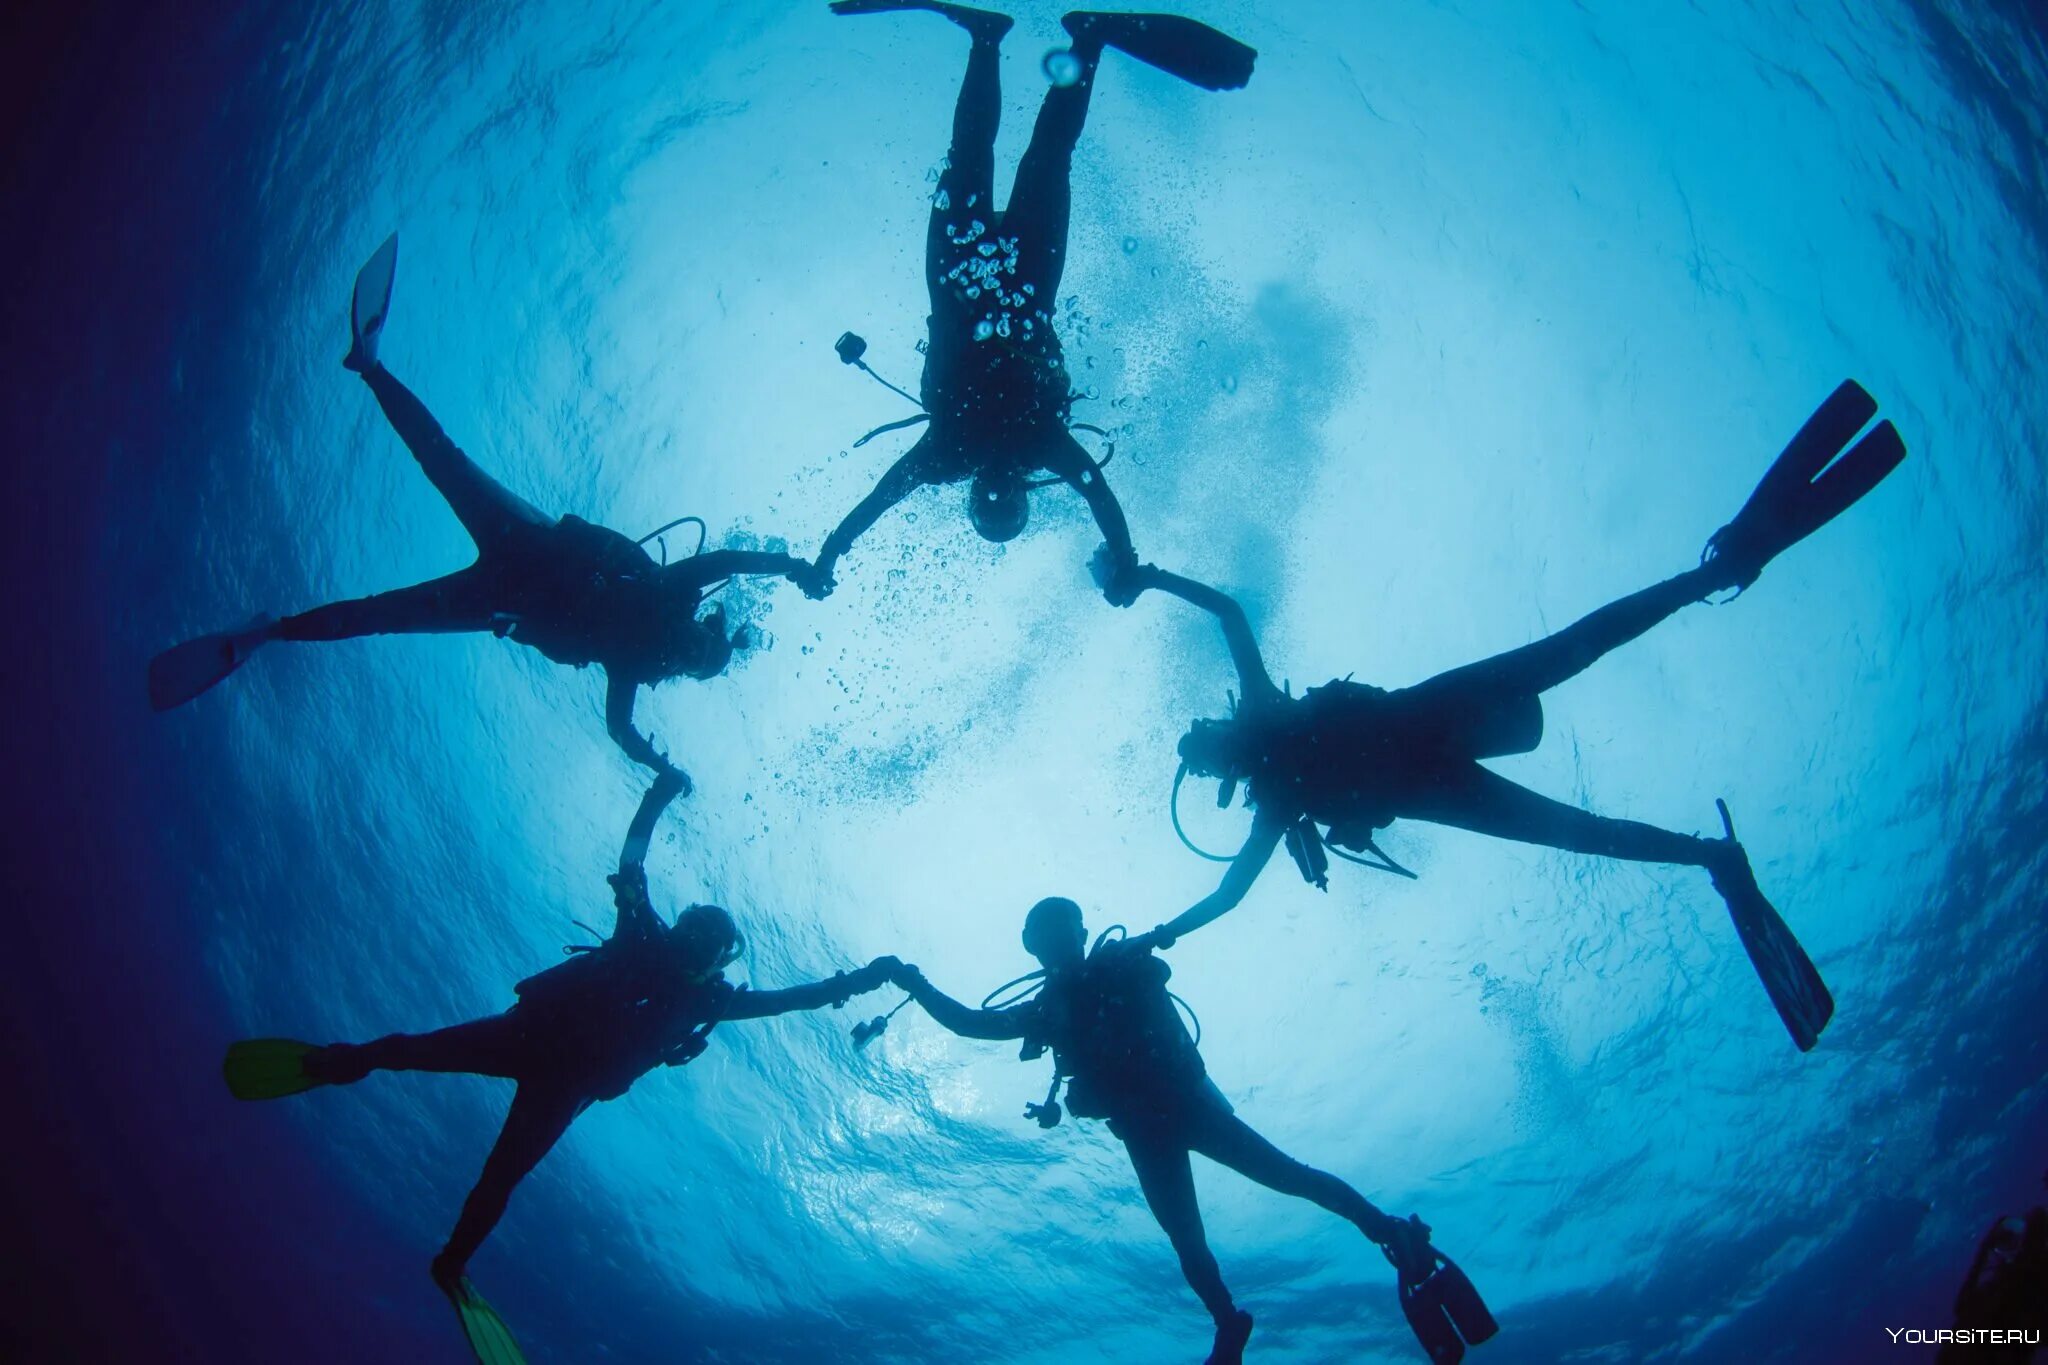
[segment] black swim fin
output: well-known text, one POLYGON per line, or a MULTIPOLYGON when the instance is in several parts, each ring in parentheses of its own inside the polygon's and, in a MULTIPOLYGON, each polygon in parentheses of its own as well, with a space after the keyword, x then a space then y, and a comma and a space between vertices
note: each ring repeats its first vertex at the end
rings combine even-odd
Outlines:
POLYGON ((507 1325, 487 1301, 477 1292, 469 1279, 465 1277, 460 1280, 457 1292, 451 1295, 463 1333, 479 1365, 526 1365, 526 1361, 507 1325))
POLYGON ((1790 929, 1758 887, 1744 851, 1736 841, 1726 802, 1716 801, 1733 854, 1725 866, 1709 870, 1717 891, 1723 896, 1740 939, 1773 1004, 1801 1052, 1812 1050, 1833 1015, 1835 1002, 1820 975, 1790 929))
POLYGON ((1094 43, 1114 47, 1130 56, 1204 89, 1215 91, 1241 89, 1250 81, 1257 50, 1207 25, 1175 14, 1078 11, 1065 15, 1061 21, 1078 46, 1094 43))
POLYGON ((255 1101, 281 1098, 329 1083, 309 1075, 303 1065, 307 1056, 318 1050, 315 1045, 291 1039, 264 1038, 239 1041, 230 1045, 223 1063, 223 1076, 230 1091, 238 1100, 255 1101))
POLYGON ((1430 1229, 1417 1216, 1395 1222, 1381 1248, 1397 1271, 1397 1295, 1403 1314, 1433 1365, 1459 1365, 1468 1345, 1480 1345, 1498 1333, 1498 1325, 1470 1280, 1452 1260, 1430 1243, 1430 1229))
POLYGON ((1820 528, 1863 497, 1904 460, 1907 451, 1894 426, 1886 420, 1842 453, 1877 412, 1877 403, 1855 380, 1845 380, 1807 421, 1761 479, 1735 519, 1711 536, 1701 560, 1728 568, 1731 588, 1748 588, 1772 558, 1820 528))
POLYGON ((237 631, 216 633, 180 644, 153 657, 148 667, 148 690, 152 708, 160 713, 181 706, 217 685, 240 666, 267 639, 275 619, 264 615, 237 631))
POLYGON ((389 309, 397 258, 397 237, 394 232, 377 249, 359 271, 354 285, 351 308, 351 348, 342 363, 353 372, 364 373, 378 366, 378 346, 389 309))

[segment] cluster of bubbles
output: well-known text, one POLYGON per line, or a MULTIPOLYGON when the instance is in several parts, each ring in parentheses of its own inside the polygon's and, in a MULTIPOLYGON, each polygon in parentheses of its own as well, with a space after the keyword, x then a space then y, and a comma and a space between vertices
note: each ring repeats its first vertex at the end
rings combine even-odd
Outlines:
MULTIPOLYGON (((950 223, 946 228, 947 237, 958 247, 973 247, 942 278, 968 301, 990 296, 995 306, 974 325, 973 336, 977 343, 995 338, 1009 339, 1015 333, 1021 341, 1032 341, 1038 322, 1046 320, 1042 310, 1021 311, 1031 307, 1036 286, 1029 282, 1010 287, 1018 266, 1018 238, 991 233, 986 223, 976 218, 962 232, 950 223)), ((949 196, 942 188, 934 198, 934 205, 942 213, 950 208, 949 196)), ((965 208, 973 209, 978 196, 970 195, 965 208)))

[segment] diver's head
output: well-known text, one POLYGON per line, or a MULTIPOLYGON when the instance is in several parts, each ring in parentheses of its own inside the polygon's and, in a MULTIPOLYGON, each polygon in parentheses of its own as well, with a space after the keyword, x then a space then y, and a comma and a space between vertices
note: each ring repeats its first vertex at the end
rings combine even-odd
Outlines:
POLYGON ((722 605, 716 605, 701 617, 678 612, 671 620, 664 645, 664 676, 687 676, 701 680, 717 676, 727 668, 736 649, 747 647, 750 642, 749 633, 745 625, 727 634, 727 619, 722 605))
POLYGON ((1081 909, 1074 901, 1061 897, 1048 897, 1035 904, 1027 915, 1022 936, 1024 947, 1050 972, 1079 965, 1085 959, 1087 937, 1081 909))
POLYGON ((969 490, 969 515, 974 528, 984 539, 996 543, 1007 542, 1021 533, 1028 522, 1028 493, 1022 471, 1005 464, 983 469, 975 474, 969 490))
POLYGON ((712 976, 736 959, 743 949, 743 941, 735 923, 727 911, 715 905, 700 904, 689 907, 678 915, 668 934, 679 970, 692 978, 703 979, 712 976))
POLYGON ((1237 720, 1196 719, 1178 743, 1178 756, 1189 772, 1197 776, 1233 781, 1245 775, 1244 738, 1237 720))

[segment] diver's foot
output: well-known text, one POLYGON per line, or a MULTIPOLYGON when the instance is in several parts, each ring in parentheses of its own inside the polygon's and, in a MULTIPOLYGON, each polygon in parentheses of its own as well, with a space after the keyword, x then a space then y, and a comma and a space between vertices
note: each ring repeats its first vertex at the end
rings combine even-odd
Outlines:
POLYGON ((349 1044, 335 1044, 315 1049, 306 1055, 300 1064, 306 1075, 326 1085, 349 1085, 361 1080, 368 1075, 371 1069, 361 1058, 361 1047, 349 1044))
POLYGON ((1763 545, 1763 538, 1753 523, 1739 519, 1715 531, 1709 539, 1700 559, 1701 566, 1712 574, 1714 590, 1740 593, 1755 583, 1772 554, 1763 545))
POLYGON ((1069 33, 1075 55, 1085 58, 1099 58, 1107 42, 1104 35, 1105 21, 1116 17, 1093 11, 1074 11, 1062 16, 1061 25, 1069 33))
POLYGON ((1211 1352, 1204 1365, 1242 1365, 1244 1351, 1254 1324, 1252 1315, 1239 1308, 1217 1324, 1211 1352))
POLYGON ((467 1297, 466 1264, 454 1259, 449 1251, 445 1250, 437 1254, 430 1265, 430 1273, 435 1283, 450 1300, 459 1304, 467 1297))
POLYGON ((259 647, 277 638, 278 617, 266 613, 257 615, 241 628, 229 635, 226 645, 234 665, 239 666, 259 647))
POLYGON ((376 351, 376 340, 381 333, 381 324, 366 333, 360 341, 352 346, 341 362, 344 368, 359 375, 367 375, 381 366, 376 351))
POLYGON ((1731 892, 1738 894, 1757 894, 1757 885, 1744 847, 1736 838, 1725 802, 1717 801, 1717 811, 1724 826, 1724 836, 1720 838, 1702 838, 1702 864, 1709 873, 1712 883, 1726 900, 1731 892))
POLYGON ((944 0, 834 0, 830 7, 834 15, 847 16, 917 10, 934 12, 948 19, 967 31, 978 40, 995 41, 1007 34, 1015 22, 1010 16, 993 11, 949 3, 944 0))

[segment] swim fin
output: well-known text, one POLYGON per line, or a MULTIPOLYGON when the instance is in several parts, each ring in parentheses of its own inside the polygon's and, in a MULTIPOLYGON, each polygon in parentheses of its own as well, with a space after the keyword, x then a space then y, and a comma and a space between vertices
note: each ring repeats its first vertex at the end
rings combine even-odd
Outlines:
POLYGON ((457 1293, 451 1295, 463 1333, 479 1365, 526 1365, 525 1359, 504 1320, 477 1291, 469 1278, 460 1279, 457 1293))
POLYGON ((1061 21, 1078 46, 1087 44, 1106 45, 1206 90, 1219 91, 1243 88, 1249 81, 1257 54, 1254 49, 1199 21, 1173 14, 1078 11, 1065 15, 1061 21))
POLYGON ((214 687, 245 662, 254 650, 269 639, 269 630, 276 620, 262 615, 238 631, 213 634, 180 644, 153 657, 148 667, 148 689, 152 708, 160 713, 181 706, 214 687))
POLYGON ((1711 536, 1701 562, 1726 565, 1732 588, 1749 587, 1772 558, 1815 531, 1867 494, 1905 458, 1906 450, 1894 426, 1887 420, 1842 454, 1877 411, 1877 403, 1855 380, 1845 380, 1805 423, 1763 477, 1735 519, 1711 536))
POLYGON ((1760 890, 1741 845, 1735 841, 1731 818, 1724 801, 1716 802, 1733 855, 1725 866, 1709 870, 1715 887, 1726 902, 1738 935, 1772 1002, 1800 1051, 1811 1051, 1832 1016, 1835 1004, 1822 978, 1788 926, 1760 890))
POLYGON ((1397 1297, 1406 1319, 1433 1365, 1455 1365, 1462 1360, 1468 1345, 1480 1345, 1498 1333, 1498 1325, 1464 1271, 1430 1243, 1430 1228, 1414 1215, 1391 1225, 1380 1248, 1397 1271, 1397 1297))
POLYGON ((263 1038, 238 1041, 229 1046, 223 1065, 223 1074, 229 1090, 238 1100, 251 1101, 281 1098, 330 1083, 308 1075, 304 1066, 305 1057, 318 1050, 314 1044, 289 1039, 263 1038))
POLYGON ((394 232, 377 249, 359 271, 354 286, 351 310, 352 346, 342 362, 347 369, 364 374, 378 365, 377 348, 389 310, 397 257, 397 237, 394 232))

